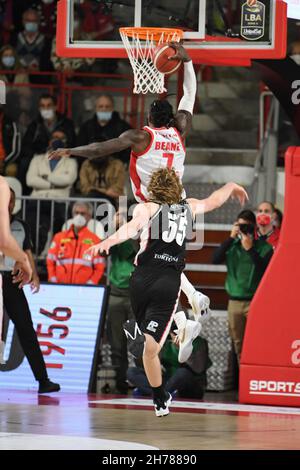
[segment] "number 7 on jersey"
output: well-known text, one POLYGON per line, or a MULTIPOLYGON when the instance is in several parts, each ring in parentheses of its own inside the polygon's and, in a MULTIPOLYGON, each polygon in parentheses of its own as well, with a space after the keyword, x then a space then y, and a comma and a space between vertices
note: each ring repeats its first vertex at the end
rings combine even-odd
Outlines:
POLYGON ((174 153, 163 153, 163 157, 167 159, 167 167, 171 169, 173 167, 174 153))

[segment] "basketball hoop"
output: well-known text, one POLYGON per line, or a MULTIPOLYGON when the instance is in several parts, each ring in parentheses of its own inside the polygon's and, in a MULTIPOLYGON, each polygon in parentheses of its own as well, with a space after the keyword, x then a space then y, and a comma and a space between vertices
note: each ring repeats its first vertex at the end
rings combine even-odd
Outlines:
POLYGON ((183 31, 179 29, 169 28, 154 28, 132 27, 119 28, 122 40, 127 52, 134 74, 134 93, 162 93, 166 91, 164 84, 164 75, 158 71, 154 64, 154 52, 157 46, 163 44, 171 42, 179 42, 183 37, 183 31))

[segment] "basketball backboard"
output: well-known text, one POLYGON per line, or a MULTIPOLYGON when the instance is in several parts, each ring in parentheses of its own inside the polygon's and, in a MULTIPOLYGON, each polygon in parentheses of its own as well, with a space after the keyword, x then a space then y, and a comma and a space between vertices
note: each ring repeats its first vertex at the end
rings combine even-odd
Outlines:
POLYGON ((194 62, 205 62, 213 57, 220 60, 233 59, 282 58, 286 56, 287 27, 287 4, 282 0, 262 0, 257 2, 256 7, 248 7, 246 0, 238 0, 234 2, 226 0, 95 0, 88 2, 78 2, 78 0, 59 0, 58 4, 57 43, 57 55, 69 57, 126 58, 127 55, 119 35, 119 28, 129 26, 182 28, 184 32, 185 46, 189 52, 194 62), (88 30, 87 23, 81 25, 80 31, 76 31, 77 19, 85 17, 86 22, 86 13, 93 15, 94 29, 92 31, 90 21, 88 30))

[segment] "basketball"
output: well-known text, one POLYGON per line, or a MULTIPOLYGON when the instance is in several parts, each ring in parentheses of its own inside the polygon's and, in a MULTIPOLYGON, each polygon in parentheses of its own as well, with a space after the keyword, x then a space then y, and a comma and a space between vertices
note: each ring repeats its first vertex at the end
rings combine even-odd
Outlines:
POLYGON ((154 52, 154 64, 158 71, 166 75, 169 75, 175 72, 179 68, 181 64, 181 60, 177 59, 178 58, 172 59, 168 59, 176 54, 176 50, 166 44, 164 44, 157 47, 154 52))
POLYGON ((249 5, 250 7, 255 6, 255 5, 257 2, 257 0, 247 0, 248 7, 249 5))

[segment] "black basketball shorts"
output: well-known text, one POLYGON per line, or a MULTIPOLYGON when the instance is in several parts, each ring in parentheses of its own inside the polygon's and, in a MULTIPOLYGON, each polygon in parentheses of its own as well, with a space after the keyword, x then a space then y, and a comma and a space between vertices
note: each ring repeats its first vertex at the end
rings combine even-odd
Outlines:
POLYGON ((169 333, 173 320, 173 316, 176 312, 180 292, 181 278, 181 272, 171 268, 159 269, 153 269, 152 267, 138 266, 132 274, 130 282, 130 295, 131 303, 136 320, 142 332, 151 335, 162 347, 169 333))

